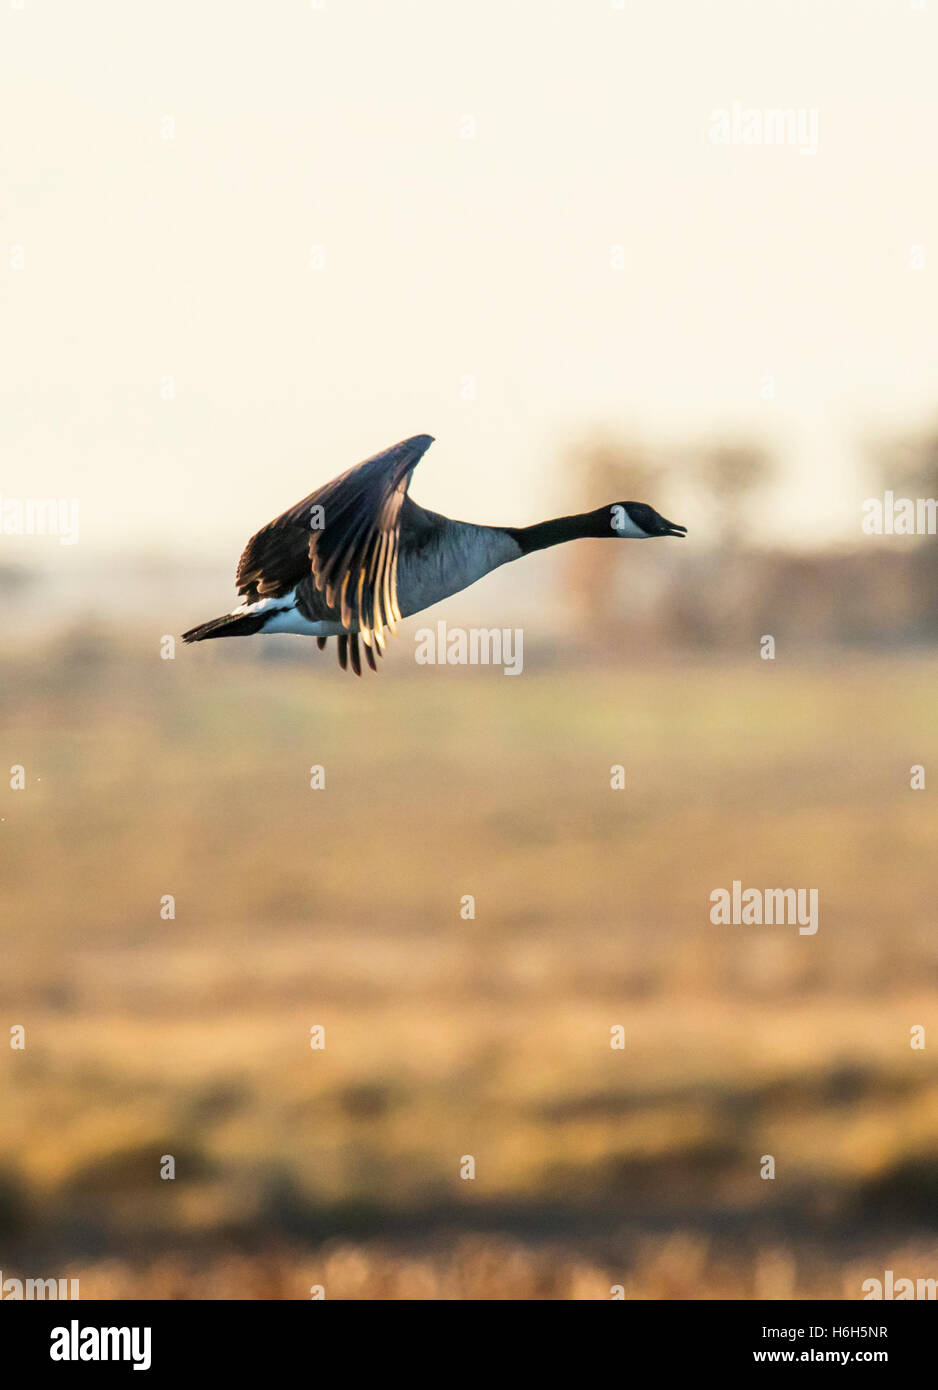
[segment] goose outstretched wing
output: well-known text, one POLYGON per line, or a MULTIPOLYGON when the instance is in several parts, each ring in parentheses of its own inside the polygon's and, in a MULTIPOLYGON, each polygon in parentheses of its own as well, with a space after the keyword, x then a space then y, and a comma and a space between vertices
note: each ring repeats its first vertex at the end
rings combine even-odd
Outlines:
MULTIPOLYGON (((383 649, 385 628, 393 632, 400 617, 397 595, 397 572, 401 509, 414 468, 433 441, 430 435, 418 435, 395 445, 357 465, 315 491, 263 528, 249 541, 239 561, 236 579, 238 592, 251 600, 285 595, 310 576, 328 606, 336 610, 342 624, 362 637, 370 665, 374 666, 372 646, 383 649)), ((340 662, 345 667, 350 643, 339 637, 340 662)), ((360 673, 358 642, 352 641, 352 665, 360 673)))

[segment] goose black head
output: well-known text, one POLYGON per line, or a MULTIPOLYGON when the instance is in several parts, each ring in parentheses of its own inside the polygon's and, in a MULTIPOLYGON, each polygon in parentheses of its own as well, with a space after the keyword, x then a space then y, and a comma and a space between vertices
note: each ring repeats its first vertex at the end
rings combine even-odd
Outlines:
POLYGON ((686 527, 669 521, 648 504, 630 501, 612 504, 610 526, 614 533, 627 538, 653 538, 663 536, 675 536, 683 538, 686 534, 686 527))

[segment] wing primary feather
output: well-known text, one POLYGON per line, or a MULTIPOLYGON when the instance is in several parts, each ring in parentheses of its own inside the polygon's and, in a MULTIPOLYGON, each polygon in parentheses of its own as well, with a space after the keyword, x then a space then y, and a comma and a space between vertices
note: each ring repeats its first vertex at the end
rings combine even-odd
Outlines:
POLYGON ((365 576, 364 565, 359 572, 358 582, 355 597, 355 604, 359 614, 359 619, 362 629, 362 635, 367 643, 368 640, 366 633, 371 624, 368 618, 368 614, 363 607, 362 598, 365 576))
MULTIPOLYGON (((402 512, 413 471, 431 442, 430 436, 422 435, 401 442, 352 468, 315 491, 263 528, 249 541, 241 557, 236 580, 239 592, 251 598, 285 595, 308 579, 347 629, 357 629, 365 648, 381 653, 387 632, 396 633, 401 616, 397 588, 402 512), (313 514, 320 518, 314 526, 313 514)), ((351 654, 347 639, 344 644, 346 662, 351 654)))

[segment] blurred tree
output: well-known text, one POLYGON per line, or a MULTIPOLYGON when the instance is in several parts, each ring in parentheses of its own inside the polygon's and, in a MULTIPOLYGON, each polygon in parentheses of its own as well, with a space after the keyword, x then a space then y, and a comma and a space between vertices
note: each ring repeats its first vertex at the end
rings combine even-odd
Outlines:
MULTIPOLYGON (((929 426, 912 433, 877 442, 868 451, 874 470, 874 486, 880 494, 890 489, 897 498, 938 498, 938 426, 929 426)), ((938 633, 938 548, 935 537, 926 535, 913 541, 914 549, 909 556, 919 634, 933 639, 938 633)))
POLYGON ((938 497, 938 428, 928 428, 915 433, 882 441, 873 446, 872 453, 877 486, 883 490, 892 490, 897 497, 938 497))
POLYGON ((717 540, 721 550, 738 548, 744 529, 743 521, 746 507, 753 495, 763 489, 774 478, 775 470, 771 454, 760 445, 751 441, 738 440, 721 442, 704 447, 699 453, 698 476, 704 490, 714 504, 717 514, 717 540))

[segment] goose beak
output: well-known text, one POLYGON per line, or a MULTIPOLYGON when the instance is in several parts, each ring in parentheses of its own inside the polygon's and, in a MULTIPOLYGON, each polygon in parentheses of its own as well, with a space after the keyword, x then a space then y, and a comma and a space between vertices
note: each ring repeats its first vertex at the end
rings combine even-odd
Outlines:
POLYGON ((668 536, 675 536, 683 538, 687 535, 687 527, 669 521, 663 517, 659 517, 662 523, 664 528, 660 534, 668 536))

